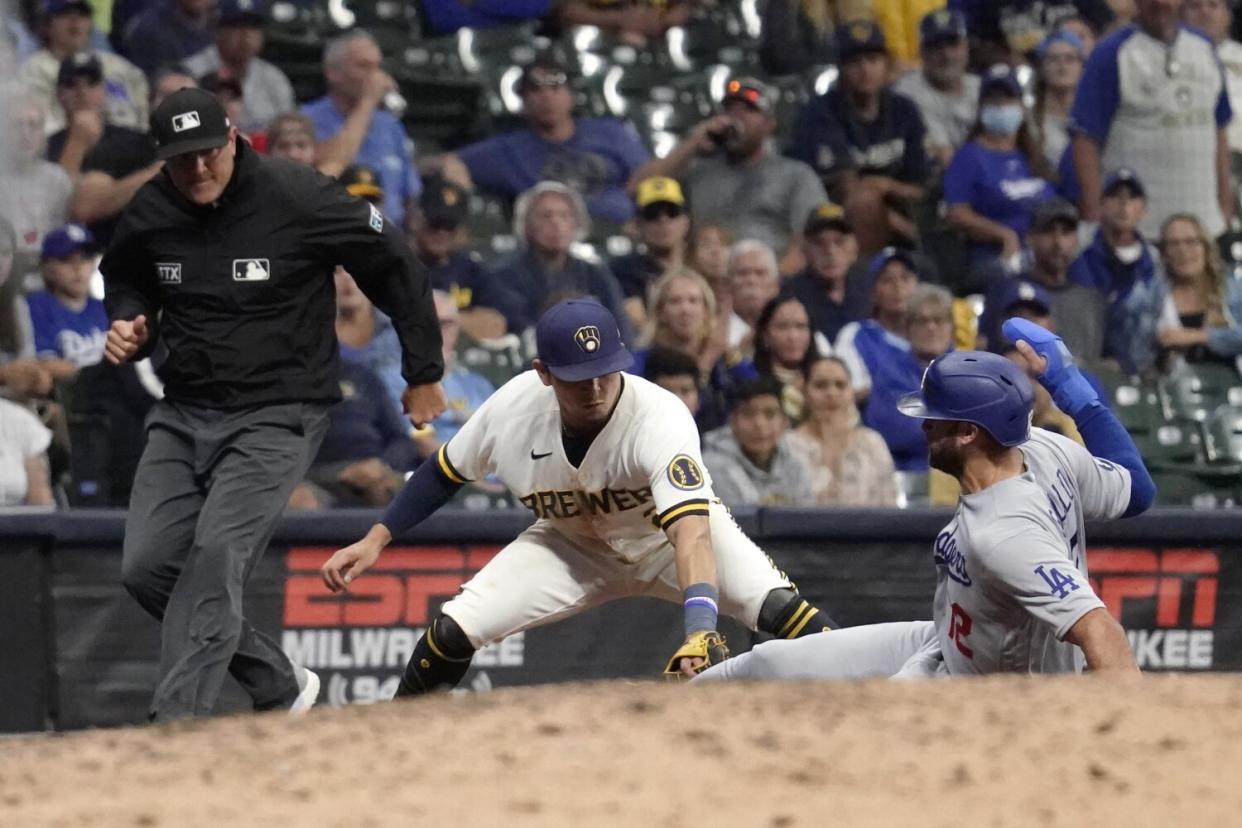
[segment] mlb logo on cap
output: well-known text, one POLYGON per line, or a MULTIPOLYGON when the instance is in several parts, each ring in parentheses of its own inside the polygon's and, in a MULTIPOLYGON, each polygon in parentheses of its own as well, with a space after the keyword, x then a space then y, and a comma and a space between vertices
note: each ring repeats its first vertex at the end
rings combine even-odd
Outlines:
POLYGON ((174 132, 179 133, 189 129, 196 128, 201 126, 201 121, 197 111, 191 111, 174 116, 172 123, 174 132))

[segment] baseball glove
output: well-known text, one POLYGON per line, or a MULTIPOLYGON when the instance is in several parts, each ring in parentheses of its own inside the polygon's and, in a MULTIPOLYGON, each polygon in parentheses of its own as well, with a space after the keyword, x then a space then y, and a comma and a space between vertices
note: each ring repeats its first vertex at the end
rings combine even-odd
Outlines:
POLYGON ((715 631, 700 631, 690 635, 668 662, 663 674, 668 678, 684 678, 685 674, 680 670, 680 663, 683 658, 700 658, 704 662, 693 670, 696 674, 728 658, 729 654, 725 638, 715 631))

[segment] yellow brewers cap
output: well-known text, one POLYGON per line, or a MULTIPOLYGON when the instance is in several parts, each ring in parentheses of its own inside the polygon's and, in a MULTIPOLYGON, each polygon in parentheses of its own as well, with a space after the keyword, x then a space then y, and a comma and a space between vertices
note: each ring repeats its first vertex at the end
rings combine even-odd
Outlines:
POLYGON ((636 203, 640 209, 654 203, 669 203, 684 207, 685 199, 680 184, 673 178, 654 176, 645 179, 640 182, 637 191, 636 203))

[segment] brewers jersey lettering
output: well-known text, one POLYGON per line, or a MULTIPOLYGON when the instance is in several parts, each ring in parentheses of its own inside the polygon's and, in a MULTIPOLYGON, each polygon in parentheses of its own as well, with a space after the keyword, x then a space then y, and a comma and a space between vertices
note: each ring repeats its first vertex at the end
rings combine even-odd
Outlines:
POLYGON ((756 545, 744 535, 715 496, 700 456, 698 433, 691 414, 674 395, 641 378, 623 373, 621 395, 610 418, 576 468, 565 455, 562 420, 554 392, 532 370, 512 379, 487 400, 435 457, 441 473, 460 484, 495 474, 537 520, 472 579, 442 611, 458 623, 476 647, 534 625, 557 619, 613 598, 643 594, 680 601, 672 544, 664 531, 689 515, 708 517, 717 564, 722 610, 754 629, 763 600, 772 589, 791 586, 756 545))
POLYGON ((1025 473, 961 498, 955 517, 938 536, 932 550, 938 578, 933 607, 934 621, 901 622, 853 627, 790 641, 770 641, 712 668, 695 679, 705 681, 746 678, 807 679, 929 676, 939 674, 984 674, 1000 672, 1057 673, 1081 671, 1085 658, 1079 649, 1061 639, 1089 611, 1104 606, 1087 581, 1085 519, 1116 519, 1124 513, 1130 500, 1130 474, 1126 469, 1090 454, 1085 448, 1059 435, 1033 427, 1029 440, 1019 446, 1025 462, 1025 473))

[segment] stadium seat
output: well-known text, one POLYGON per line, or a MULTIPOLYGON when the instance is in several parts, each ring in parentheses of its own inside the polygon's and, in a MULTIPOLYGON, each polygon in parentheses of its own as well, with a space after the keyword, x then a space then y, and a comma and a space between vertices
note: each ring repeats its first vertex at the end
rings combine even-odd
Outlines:
POLYGON ((436 72, 428 74, 412 71, 402 65, 389 67, 407 104, 402 120, 414 141, 430 141, 441 147, 454 148, 483 136, 488 131, 487 112, 483 104, 484 94, 482 86, 474 79, 463 77, 452 78, 436 72))
POLYGON ((1160 384, 1166 413, 1170 417, 1185 417, 1201 421, 1206 419, 1221 405, 1231 403, 1231 396, 1236 399, 1241 391, 1242 382, 1232 366, 1220 364, 1182 365, 1160 384))
POLYGON ((1230 405, 1222 405, 1215 410, 1204 423, 1204 452, 1208 463, 1223 464, 1242 463, 1242 407, 1230 405))

